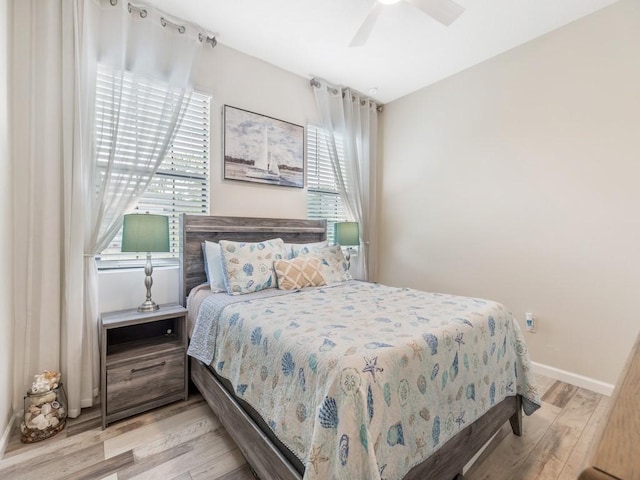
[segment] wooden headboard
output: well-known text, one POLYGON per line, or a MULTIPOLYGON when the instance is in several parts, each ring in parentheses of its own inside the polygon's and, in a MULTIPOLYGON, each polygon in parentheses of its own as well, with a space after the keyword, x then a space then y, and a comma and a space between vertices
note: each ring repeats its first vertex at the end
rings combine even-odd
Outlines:
POLYGON ((182 214, 180 218, 180 303, 185 306, 187 296, 192 288, 206 282, 202 245, 205 240, 216 242, 220 240, 227 240, 253 242, 274 238, 281 238, 288 243, 308 243, 326 240, 326 220, 286 219, 190 215, 182 214))

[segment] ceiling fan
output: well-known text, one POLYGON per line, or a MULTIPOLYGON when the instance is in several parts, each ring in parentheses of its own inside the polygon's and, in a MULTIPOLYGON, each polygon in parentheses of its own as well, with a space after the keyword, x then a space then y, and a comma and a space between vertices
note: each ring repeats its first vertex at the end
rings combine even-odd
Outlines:
POLYGON ((466 10, 460 5, 451 0, 376 0, 369 13, 356 33, 349 45, 350 47, 361 46, 365 44, 373 29, 385 5, 391 5, 403 1, 415 7, 444 25, 448 26, 452 23, 466 10))

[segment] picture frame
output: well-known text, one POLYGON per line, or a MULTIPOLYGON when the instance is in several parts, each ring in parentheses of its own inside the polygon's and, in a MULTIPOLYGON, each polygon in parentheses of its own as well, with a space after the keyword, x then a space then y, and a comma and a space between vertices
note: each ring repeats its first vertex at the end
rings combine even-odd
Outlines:
POLYGON ((224 104, 223 111, 224 144, 223 151, 224 179, 299 188, 303 188, 305 174, 304 127, 296 124, 224 104))

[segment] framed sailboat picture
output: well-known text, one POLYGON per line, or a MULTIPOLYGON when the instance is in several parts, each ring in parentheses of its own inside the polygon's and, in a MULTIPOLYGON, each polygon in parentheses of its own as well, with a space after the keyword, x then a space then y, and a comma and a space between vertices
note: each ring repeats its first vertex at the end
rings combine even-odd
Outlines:
POLYGON ((224 178, 226 179, 302 188, 304 184, 304 128, 298 125, 241 109, 224 105, 224 178))

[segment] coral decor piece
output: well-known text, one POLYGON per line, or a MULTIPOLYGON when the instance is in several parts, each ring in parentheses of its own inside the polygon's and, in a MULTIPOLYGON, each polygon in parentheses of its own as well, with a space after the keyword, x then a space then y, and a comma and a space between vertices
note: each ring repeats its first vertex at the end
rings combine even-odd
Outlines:
POLYGON ((22 436, 20 440, 24 443, 31 443, 46 439, 60 432, 64 427, 67 418, 66 405, 66 397, 61 381, 61 373, 46 370, 42 373, 34 376, 34 382, 24 398, 24 418, 21 427, 22 436))

